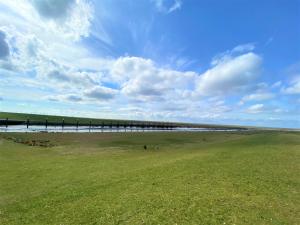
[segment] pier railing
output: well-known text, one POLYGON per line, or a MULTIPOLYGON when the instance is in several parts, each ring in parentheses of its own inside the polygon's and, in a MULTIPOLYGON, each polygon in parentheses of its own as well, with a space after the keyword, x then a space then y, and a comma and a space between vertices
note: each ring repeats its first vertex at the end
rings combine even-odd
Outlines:
POLYGON ((49 127, 60 127, 63 129, 66 127, 72 127, 78 130, 83 127, 90 129, 102 129, 127 130, 129 131, 134 129, 145 130, 171 130, 179 128, 205 128, 215 130, 226 130, 230 129, 241 130, 247 130, 246 128, 233 126, 218 126, 198 124, 184 123, 163 122, 153 121, 142 121, 126 120, 122 121, 114 120, 108 120, 98 121, 85 119, 84 121, 76 120, 71 122, 71 121, 63 119, 54 121, 48 120, 48 118, 39 120, 32 120, 28 119, 24 120, 18 120, 6 118, 4 119, 0 119, 0 127, 6 127, 19 125, 23 126, 28 129, 32 126, 38 126, 43 127, 46 129, 49 127))
POLYGON ((143 129, 151 128, 154 129, 171 129, 182 126, 174 124, 173 123, 165 122, 154 122, 132 121, 127 121, 123 122, 119 121, 113 121, 93 122, 92 120, 88 122, 82 122, 78 121, 74 122, 66 122, 64 119, 58 122, 59 121, 49 121, 48 119, 36 121, 37 120, 12 120, 8 118, 5 119, 0 119, 0 126, 5 127, 19 125, 23 125, 27 127, 28 128, 31 126, 45 126, 45 128, 49 127, 50 126, 60 127, 64 128, 65 127, 70 126, 78 128, 83 127, 91 127, 89 128, 98 127, 105 127, 117 129, 129 129, 133 127, 137 127, 143 129))

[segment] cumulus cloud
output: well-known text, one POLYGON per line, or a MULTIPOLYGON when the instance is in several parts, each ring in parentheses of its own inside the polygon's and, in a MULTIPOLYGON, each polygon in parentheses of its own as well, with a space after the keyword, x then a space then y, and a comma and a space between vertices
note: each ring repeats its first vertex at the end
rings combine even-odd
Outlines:
POLYGON ((42 80, 46 78, 49 82, 53 81, 55 86, 58 87, 62 86, 70 89, 75 88, 89 88, 95 86, 97 86, 100 82, 100 77, 101 77, 98 73, 92 72, 79 71, 75 69, 69 68, 55 68, 57 69, 50 70, 45 72, 40 78, 42 80))
POLYGON ((181 72, 168 69, 161 68, 156 66, 152 60, 135 57, 120 57, 114 64, 111 70, 111 74, 114 79, 121 84, 121 91, 126 95, 141 100, 154 100, 161 99, 161 97, 167 97, 170 92, 172 93, 172 98, 176 98, 176 95, 182 95, 185 91, 193 88, 194 82, 197 76, 197 74, 193 72, 181 72))
MULTIPOLYGON (((92 18, 92 13, 91 4, 85 0, 63 1, 47 0, 43 1, 33 0, 25 1, 21 0, 11 1, 4 1, 0 0, 0 4, 5 5, 7 10, 0 14, 0 28, 7 34, 5 39, 11 48, 10 61, 0 62, 0 69, 17 71, 18 76, 23 76, 24 85, 39 88, 50 88, 54 94, 59 93, 77 92, 77 94, 59 94, 51 98, 52 100, 63 101, 83 102, 87 99, 94 100, 101 98, 100 93, 96 94, 94 89, 101 85, 101 72, 92 68, 86 67, 86 63, 83 64, 78 60, 89 59, 91 54, 77 41, 82 38, 89 35, 90 21, 92 18), (84 90, 92 90, 91 92, 87 91, 84 96, 84 90)), ((112 97, 112 92, 104 91, 103 95, 103 99, 112 97)), ((102 67, 99 59, 94 57, 93 60, 98 62, 98 66, 102 67)))
POLYGON ((8 1, 0 0, 0 5, 7 10, 1 12, 0 17, 1 38, 0 39, 0 59, 7 59, 5 60, 0 60, 0 69, 15 72, 19 74, 23 74, 30 73, 38 83, 39 79, 43 85, 49 85, 52 81, 69 82, 78 87, 83 85, 99 83, 99 73, 93 71, 84 72, 77 62, 80 59, 89 58, 89 52, 78 41, 82 38, 88 36, 90 32, 90 23, 93 16, 93 11, 89 2, 84 0, 80 0, 68 1, 64 0, 60 1, 56 0, 30 0, 26 1, 22 0, 8 1), (46 12, 51 13, 52 19, 43 19, 41 14, 46 12), (47 77, 49 82, 42 81, 47 77), (5 32, 5 40, 4 38, 3 32, 5 32), (56 21, 55 17, 59 18, 56 21))
POLYGON ((114 98, 118 93, 118 91, 110 88, 104 87, 99 85, 89 89, 82 91, 81 93, 80 89, 74 90, 78 92, 76 93, 70 93, 53 95, 47 96, 46 99, 52 101, 57 101, 74 102, 89 103, 97 101, 103 102, 108 101, 114 98))
POLYGON ((66 40, 73 42, 78 40, 83 37, 87 37, 89 35, 91 22, 93 18, 93 9, 91 5, 88 1, 82 0, 34 0, 26 1, 22 0, 6 1, 0 0, 0 4, 5 5, 7 11, 1 12, 0 19, 0 26, 6 27, 6 29, 10 29, 11 33, 21 32, 24 35, 34 35, 44 42, 48 40, 51 44, 54 41, 62 41, 66 40), (10 24, 10 26, 6 25, 10 24))
MULTIPOLYGON (((240 56, 234 57, 221 63, 201 74, 190 71, 182 72, 157 66, 152 60, 138 57, 123 57, 107 62, 104 70, 96 73, 86 72, 81 72, 65 67, 59 67, 55 66, 52 70, 50 65, 41 68, 49 68, 45 71, 40 71, 41 74, 46 74, 49 79, 62 83, 68 83, 72 86, 89 88, 89 91, 85 91, 84 96, 93 99, 109 99, 114 97, 116 90, 100 88, 97 86, 102 82, 106 82, 111 83, 117 87, 122 95, 136 101, 150 102, 162 101, 167 102, 183 100, 185 101, 196 100, 198 95, 213 95, 230 94, 247 87, 254 81, 259 72, 260 68, 261 58, 253 53, 249 53, 240 56)), ((249 96, 244 100, 263 98, 267 98, 265 93, 249 96)), ((221 107, 223 111, 227 107, 221 107)))
POLYGON ((68 14, 71 9, 71 7, 75 2, 75 0, 32 0, 32 2, 34 6, 38 12, 42 17, 54 19, 63 18, 67 17, 68 14))
POLYGON ((86 96, 86 97, 98 100, 109 100, 115 97, 117 93, 117 91, 113 89, 105 87, 95 87, 89 90, 84 91, 84 96, 86 96))
POLYGON ((78 102, 83 100, 82 99, 80 96, 69 94, 71 95, 67 95, 66 98, 68 101, 78 102))
MULTIPOLYGON (((177 71, 160 67, 155 64, 152 60, 136 57, 123 57, 119 58, 113 63, 108 71, 108 75, 115 82, 119 84, 121 94, 135 100, 147 102, 164 101, 164 105, 172 101, 180 105, 179 101, 185 101, 185 103, 192 101, 199 100, 199 95, 218 95, 231 94, 238 90, 245 89, 249 86, 254 85, 253 83, 259 74, 261 67, 261 63, 262 59, 257 55, 253 53, 250 53, 233 57, 221 63, 201 74, 189 71, 185 72, 177 71)), ((218 109, 224 113, 232 109, 224 104, 221 105, 222 101, 218 101, 213 107, 218 109)))
POLYGON ((34 63, 32 66, 35 70, 36 75, 35 76, 35 81, 42 83, 47 86, 51 86, 56 89, 61 89, 61 88, 70 90, 71 89, 78 89, 89 88, 100 84, 102 76, 100 72, 96 71, 91 71, 83 70, 79 67, 71 65, 65 64, 61 61, 60 63, 55 60, 48 58, 43 57, 39 58, 40 57, 35 57, 34 63))
POLYGON ((4 59, 8 57, 9 55, 9 48, 8 44, 5 39, 6 37, 6 36, 4 32, 0 30, 0 59, 4 59))
POLYGON ((220 95, 227 94, 246 89, 253 81, 257 78, 261 71, 262 58, 254 53, 250 52, 236 57, 230 57, 218 62, 214 67, 208 70, 204 73, 200 75, 197 84, 197 88, 198 92, 202 95, 220 95))
POLYGON ((69 76, 68 76, 62 72, 57 70, 52 70, 54 71, 50 71, 47 75, 50 79, 54 79, 58 81, 70 81, 70 80, 69 76))

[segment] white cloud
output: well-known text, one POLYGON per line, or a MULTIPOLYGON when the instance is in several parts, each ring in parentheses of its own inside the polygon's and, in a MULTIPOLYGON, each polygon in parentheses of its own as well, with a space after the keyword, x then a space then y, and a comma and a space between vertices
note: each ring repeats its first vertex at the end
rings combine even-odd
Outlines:
POLYGON ((90 4, 84 0, 69 1, 64 0, 57 4, 58 0, 50 0, 44 1, 34 0, 26 1, 22 0, 10 1, 6 1, 0 0, 0 7, 5 7, 6 10, 2 10, 0 16, 0 28, 5 33, 7 42, 11 50, 9 59, 5 62, 0 62, 0 68, 22 72, 27 72, 32 71, 43 72, 43 74, 37 74, 40 76, 46 76, 44 72, 48 69, 50 64, 52 69, 54 62, 59 68, 66 67, 78 67, 75 62, 80 58, 88 58, 90 53, 78 42, 81 38, 89 35, 90 24, 92 17, 93 11, 90 4), (39 14, 52 9, 51 16, 52 19, 42 19, 39 14), (40 12, 33 6, 37 4, 44 9, 40 12), (55 15, 59 18, 64 14, 64 20, 56 20, 55 15), (58 10, 57 15, 54 13, 58 10))
POLYGON ((234 93, 234 92, 244 90, 257 78, 261 71, 262 58, 254 53, 248 53, 235 57, 230 57, 223 60, 219 62, 212 68, 201 74, 197 82, 197 91, 202 95, 220 95, 234 93))
POLYGON ((257 55, 253 53, 248 53, 221 62, 214 67, 208 70, 204 73, 200 75, 192 71, 183 72, 157 67, 153 61, 137 57, 122 57, 116 60, 112 66, 109 74, 114 81, 119 83, 121 87, 121 92, 127 96, 146 101, 155 100, 189 98, 193 98, 200 94, 201 95, 218 95, 231 94, 237 91, 243 90, 250 86, 260 73, 262 59, 257 55))
MULTIPOLYGON (((86 68, 86 63, 81 63, 80 60, 91 59, 90 54, 86 48, 80 43, 80 39, 89 35, 90 31, 90 24, 93 17, 93 11, 92 6, 87 0, 44 0, 26 0, 6 1, 0 0, 0 7, 2 8, 0 16, 0 30, 4 32, 6 42, 11 50, 7 61, 0 60, 0 69, 13 71, 20 76, 26 76, 24 85, 30 84, 30 86, 51 88, 56 92, 71 91, 76 91, 82 92, 86 87, 93 88, 101 85, 102 73, 91 68, 86 68)), ((94 62, 98 58, 93 58, 94 62)), ((100 68, 102 63, 99 63, 100 68)))
POLYGON ((157 67, 154 62, 150 60, 137 57, 122 57, 116 60, 110 72, 112 78, 121 84, 121 91, 126 95, 141 100, 154 100, 170 97, 173 99, 184 94, 188 90, 192 90, 197 74, 193 72, 181 72, 157 67))
POLYGON ((264 111, 265 109, 264 104, 257 104, 250 106, 246 111, 247 113, 254 114, 260 113, 264 111))
POLYGON ((264 92, 260 92, 256 93, 244 96, 242 99, 243 102, 248 101, 259 101, 268 100, 273 98, 276 96, 272 93, 264 92))
POLYGON ((278 81, 274 83, 274 85, 273 83, 271 87, 274 88, 278 88, 282 86, 282 81, 278 81))
POLYGON ((239 45, 234 48, 233 48, 232 52, 235 53, 251 52, 252 51, 255 49, 255 44, 253 43, 246 43, 248 44, 239 45))
POLYGON ((110 88, 104 87, 103 87, 97 86, 99 87, 95 87, 89 90, 84 91, 84 96, 86 96, 86 97, 98 100, 109 100, 115 97, 118 92, 118 91, 115 90, 110 88))
MULTIPOLYGON (((220 74, 222 80, 229 80, 225 83, 231 90, 230 92, 220 88, 217 92, 225 94, 231 94, 233 90, 246 86, 254 80, 255 76, 254 71, 260 69, 260 57, 252 53, 245 54, 240 56, 231 57, 219 63, 201 75, 191 71, 183 72, 157 66, 152 60, 138 57, 122 57, 115 59, 108 59, 91 57, 84 51, 76 47, 72 49, 70 44, 64 49, 59 40, 48 46, 38 37, 28 37, 18 44, 23 53, 18 58, 21 65, 21 61, 25 61, 24 69, 36 68, 37 76, 35 82, 41 86, 50 87, 58 93, 57 97, 51 98, 60 101, 83 102, 103 102, 118 97, 116 101, 120 100, 124 102, 128 99, 137 103, 139 101, 157 104, 157 100, 163 104, 171 104, 180 105, 180 107, 174 107, 188 110, 193 101, 199 101, 199 93, 204 96, 202 88, 206 85, 211 88, 219 85, 218 83, 211 80, 216 74, 220 74), (63 50, 65 58, 60 56, 53 49, 55 45, 63 50), (117 90, 104 87, 103 83, 111 83, 117 90), (238 75, 245 76, 241 78, 238 75), (61 94, 65 92, 70 94, 61 94)), ((210 105, 214 110, 206 115, 216 117, 231 110, 232 109, 220 101, 210 105)), ((206 91, 205 95, 214 95, 214 91, 206 91)), ((211 111, 207 107, 205 111, 211 111)), ((148 106, 152 108, 154 105, 148 106)))
POLYGON ((182 1, 180 0, 152 0, 155 4, 156 7, 159 12, 168 13, 170 13, 174 11, 179 10, 182 6, 182 1))
POLYGON ((172 12, 181 8, 182 4, 182 1, 180 0, 175 0, 173 5, 168 9, 168 13, 172 12))
POLYGON ((62 94, 58 94, 50 95, 45 97, 46 100, 55 101, 73 102, 84 103, 94 103, 92 104, 98 103, 102 103, 110 100, 116 97, 119 92, 116 90, 98 85, 93 87, 86 90, 76 89, 74 89, 72 93, 67 93, 66 89, 64 92, 66 93, 62 94))
POLYGON ((64 95, 48 96, 45 98, 46 100, 55 101, 60 101, 75 102, 79 102, 83 101, 83 98, 81 96, 74 94, 64 94, 64 95))
POLYGON ((9 55, 10 52, 9 49, 8 43, 6 41, 6 36, 4 32, 0 30, 0 60, 2 59, 6 59, 9 55))
POLYGON ((282 91, 287 94, 300 94, 300 75, 299 75, 295 77, 292 81, 289 87, 282 88, 282 91))
POLYGON ((253 52, 253 51, 255 48, 255 44, 253 43, 249 43, 245 44, 239 45, 230 50, 228 50, 224 52, 220 53, 213 57, 212 62, 211 60, 211 65, 214 66, 215 66, 222 63, 232 59, 233 58, 245 53, 253 52))
POLYGON ((75 0, 31 0, 34 6, 40 15, 48 19, 59 19, 67 17, 67 16, 71 10, 72 5, 75 3, 75 0))
POLYGON ((52 86, 58 89, 59 88, 69 89, 88 88, 99 85, 101 82, 101 74, 98 72, 93 72, 79 71, 78 69, 54 64, 54 65, 50 63, 51 64, 41 66, 37 68, 38 74, 39 74, 37 78, 42 82, 46 79, 48 81, 48 85, 52 84, 52 86))
POLYGON ((52 70, 54 71, 51 71, 46 75, 50 78, 48 79, 53 79, 59 82, 60 81, 64 82, 68 82, 70 81, 70 77, 63 73, 57 70, 52 70))
POLYGON ((285 109, 282 108, 275 105, 270 104, 266 103, 268 104, 258 104, 252 105, 245 110, 246 113, 253 114, 257 114, 261 113, 273 115, 275 114, 280 115, 285 115, 291 113, 289 110, 285 109))
POLYGON ((22 31, 23 34, 35 34, 41 39, 50 41, 54 39, 66 40, 71 41, 78 40, 82 37, 88 36, 90 29, 90 24, 93 17, 93 12, 92 7, 88 2, 83 0, 69 1, 64 0, 60 1, 56 0, 36 1, 20 0, 8 1, 0 0, 0 4, 4 5, 8 10, 1 12, 0 19, 0 26, 7 26, 7 24, 13 25, 18 31, 22 31), (59 15, 64 15, 65 20, 54 20, 55 17, 59 18, 59 15), (41 14, 45 16, 48 12, 48 17, 53 19, 41 19, 41 14), (56 3, 61 2, 60 5, 56 3), (34 7, 38 5, 38 8, 34 7))

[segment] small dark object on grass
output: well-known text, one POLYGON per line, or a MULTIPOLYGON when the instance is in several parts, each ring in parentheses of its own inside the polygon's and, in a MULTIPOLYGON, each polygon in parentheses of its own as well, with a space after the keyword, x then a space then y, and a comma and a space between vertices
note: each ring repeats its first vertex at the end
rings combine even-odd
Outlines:
POLYGON ((147 149, 147 145, 144 145, 144 149, 146 150, 147 149))

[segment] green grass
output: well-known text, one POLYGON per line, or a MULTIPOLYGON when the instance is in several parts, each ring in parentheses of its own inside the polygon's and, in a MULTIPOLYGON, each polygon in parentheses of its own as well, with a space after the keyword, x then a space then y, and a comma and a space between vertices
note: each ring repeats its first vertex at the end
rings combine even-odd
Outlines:
POLYGON ((102 119, 88 118, 76 117, 60 116, 50 115, 30 114, 20 113, 4 112, 0 112, 0 117, 1 119, 5 119, 7 118, 13 120, 20 120, 25 121, 30 118, 30 121, 40 121, 44 122, 47 118, 48 122, 62 122, 63 118, 65 122, 66 123, 71 123, 76 124, 77 120, 80 123, 84 123, 88 124, 90 121, 95 124, 97 123, 100 124, 103 122, 107 124, 111 122, 124 122, 124 120, 116 120, 102 119))
POLYGON ((20 134, 0 134, 0 224, 134 224, 256 224, 300 224, 300 132, 272 132, 224 133, 220 132, 212 133, 126 133, 56 134, 52 133, 20 134), (12 136, 25 140, 50 140, 56 147, 45 148, 15 143, 3 137, 12 136), (142 149, 144 145, 148 146, 147 150, 142 149))

